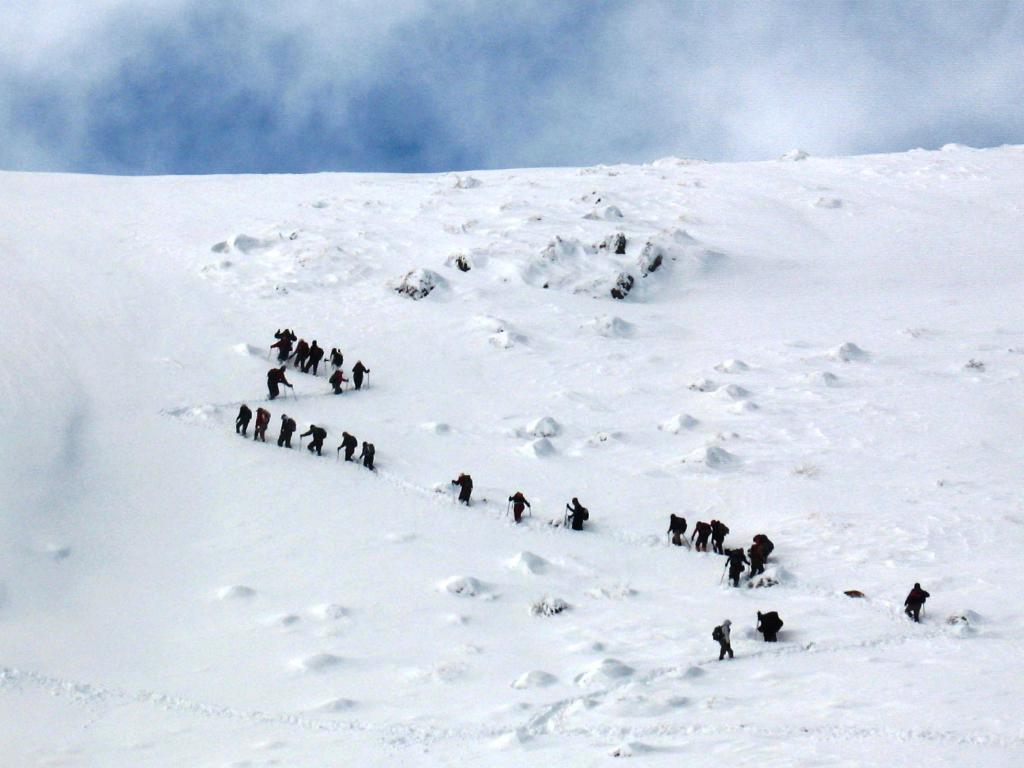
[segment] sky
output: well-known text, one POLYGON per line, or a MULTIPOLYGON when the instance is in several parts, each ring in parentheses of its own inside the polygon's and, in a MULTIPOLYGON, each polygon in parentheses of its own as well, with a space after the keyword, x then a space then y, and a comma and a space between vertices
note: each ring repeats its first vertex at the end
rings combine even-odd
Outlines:
POLYGON ((1024 143, 1024 0, 1013 2, 695 2, 648 0, 450 0, 6 0, 0 4, 0 169, 127 174, 166 174, 361 171, 407 172, 644 162, 670 155, 716 160, 766 159, 798 147, 816 155, 889 152, 954 143, 981 146, 1024 143))

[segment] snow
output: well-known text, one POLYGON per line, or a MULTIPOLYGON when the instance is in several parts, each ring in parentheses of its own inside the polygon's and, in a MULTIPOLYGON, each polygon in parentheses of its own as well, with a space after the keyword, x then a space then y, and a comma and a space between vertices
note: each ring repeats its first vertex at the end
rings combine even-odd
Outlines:
POLYGON ((0 764, 93 766, 600 765, 618 755, 641 765, 1021 765, 1024 737, 1014 715, 1024 677, 1024 612, 1012 597, 1022 527, 1024 285, 1024 150, 949 147, 940 152, 727 165, 667 159, 643 166, 485 171, 455 174, 120 178, 2 173, 3 326, 13 357, 0 374, 7 407, 0 410, 0 764), (295 391, 265 402, 269 345, 284 326, 372 370, 370 387, 333 396, 324 377, 287 370, 295 391), (729 548, 766 532, 777 546, 757 589, 722 586, 722 558, 668 545, 668 514, 727 523, 729 548), (323 458, 275 446, 281 412, 329 431, 323 458), (233 420, 241 401, 272 411, 267 444, 235 436, 233 420), (342 429, 377 445, 377 473, 334 459, 342 429), (778 611, 786 624, 778 644, 763 644, 754 629, 757 611, 778 611), (583 533, 552 526, 574 495, 592 512, 583 533), (932 593, 919 626, 902 615, 902 600, 915 581, 932 593), (731 618, 736 659, 719 662, 711 628, 731 618), (456 504, 449 481, 465 471, 475 480, 472 506, 456 504), (534 507, 518 526, 507 515, 507 497, 520 488, 534 507), (418 301, 393 290, 405 275, 413 289, 435 286, 418 301), (634 280, 621 302, 610 294, 621 274, 634 280), (614 206, 624 218, 585 218, 614 206))

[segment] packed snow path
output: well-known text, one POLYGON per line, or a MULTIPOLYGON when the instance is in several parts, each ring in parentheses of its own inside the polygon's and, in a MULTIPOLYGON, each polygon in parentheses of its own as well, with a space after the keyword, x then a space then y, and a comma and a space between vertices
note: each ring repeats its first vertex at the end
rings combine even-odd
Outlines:
POLYGON ((1022 679, 1020 608, 1009 598, 1023 518, 1020 387, 1024 365, 1024 313, 1020 305, 1024 151, 952 148, 904 155, 732 165, 663 160, 646 166, 440 175, 128 179, 4 174, 5 320, 16 358, 0 375, 5 397, 0 575, 0 763, 16 765, 317 765, 436 763, 597 765, 617 754, 652 765, 1020 764, 1024 733, 1014 717, 1022 679), (372 389, 332 396, 325 378, 290 374, 298 397, 274 400, 267 446, 234 436, 236 406, 265 399, 266 333, 286 324, 374 369, 372 389), (765 531, 774 541, 778 587, 734 590, 719 586, 723 559, 666 546, 668 513, 727 522, 731 547, 765 531), (274 446, 280 413, 327 427, 330 454, 344 429, 377 445, 379 473, 274 446), (592 526, 578 534, 547 526, 574 494, 592 511, 592 526), (786 622, 778 645, 763 645, 752 630, 757 610, 778 610, 786 622), (901 600, 916 580, 932 593, 922 626, 904 619, 901 600), (534 517, 517 528, 505 519, 504 498, 520 488, 533 503, 534 517), (736 660, 719 663, 711 628, 731 617, 736 660), (464 470, 475 478, 473 507, 455 505, 447 482, 464 470))

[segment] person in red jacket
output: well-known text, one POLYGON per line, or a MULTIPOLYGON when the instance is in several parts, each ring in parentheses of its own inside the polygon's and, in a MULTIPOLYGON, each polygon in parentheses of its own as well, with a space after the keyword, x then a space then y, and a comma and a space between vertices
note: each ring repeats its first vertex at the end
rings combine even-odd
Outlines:
POLYGON ((930 594, 926 591, 922 589, 919 583, 915 583, 913 588, 908 595, 905 601, 905 613, 916 622, 920 622, 920 611, 930 594))
POLYGON ((254 440, 260 440, 266 443, 266 430, 269 425, 270 419, 270 412, 260 406, 256 412, 255 428, 254 433, 254 440))
POLYGON ((287 328, 282 331, 278 330, 274 335, 277 340, 271 347, 271 349, 278 349, 278 361, 284 363, 289 357, 294 343, 297 339, 296 335, 287 328))
POLYGON ((524 509, 528 507, 532 509, 531 505, 524 496, 521 491, 517 491, 514 495, 510 496, 508 500, 512 505, 512 509, 515 522, 517 523, 521 522, 524 509))
POLYGON ((338 368, 333 372, 328 381, 333 388, 334 394, 341 394, 344 390, 344 384, 348 381, 344 376, 342 369, 338 368))
POLYGON ((290 388, 294 387, 287 381, 285 373, 286 367, 283 365, 278 368, 273 368, 268 371, 267 378, 267 382, 270 400, 274 399, 280 395, 280 385, 284 385, 290 388))

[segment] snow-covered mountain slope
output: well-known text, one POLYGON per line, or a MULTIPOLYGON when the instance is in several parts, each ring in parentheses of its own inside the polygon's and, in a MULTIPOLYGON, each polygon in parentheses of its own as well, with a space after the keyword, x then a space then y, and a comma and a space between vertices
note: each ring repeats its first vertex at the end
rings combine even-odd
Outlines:
POLYGON ((604 765, 614 752, 646 765, 1020 765, 1024 736, 1019 720, 1024 622, 1015 572, 1023 535, 1024 149, 948 149, 899 155, 715 165, 665 159, 649 165, 419 176, 345 175, 136 179, 0 174, 3 330, 12 358, 2 369, 0 463, 0 764, 15 766, 604 765), (370 388, 333 397, 324 378, 289 371, 296 392, 271 403, 270 443, 240 439, 232 426, 240 402, 265 406, 268 344, 284 325, 371 368, 370 388), (765 532, 776 543, 769 589, 721 587, 723 558, 667 546, 668 513, 727 522, 733 547, 765 532), (329 458, 274 446, 281 413, 327 428, 329 458), (377 475, 333 459, 343 428, 377 445, 377 475), (920 626, 902 616, 902 599, 916 580, 933 594, 920 626), (550 526, 574 495, 592 511, 581 534, 550 526), (756 611, 777 610, 786 623, 777 646, 759 642, 756 611), (719 663, 711 628, 731 618, 736 659, 719 663), (506 498, 521 488, 534 514, 517 528, 506 517, 506 498), (449 482, 463 471, 475 478, 474 506, 457 506, 449 482), (530 610, 544 597, 569 605, 552 616, 530 610))

